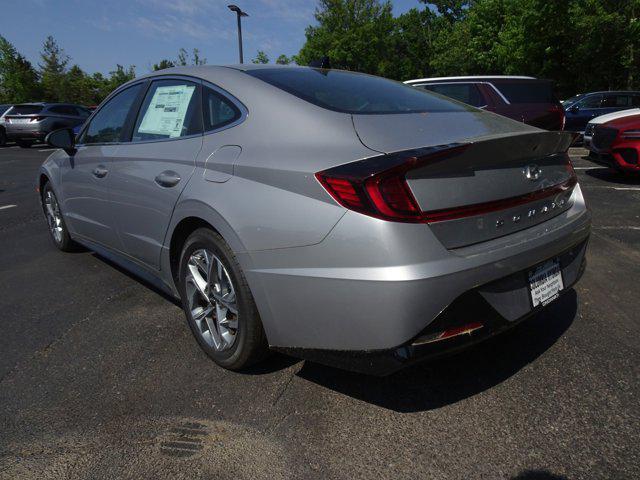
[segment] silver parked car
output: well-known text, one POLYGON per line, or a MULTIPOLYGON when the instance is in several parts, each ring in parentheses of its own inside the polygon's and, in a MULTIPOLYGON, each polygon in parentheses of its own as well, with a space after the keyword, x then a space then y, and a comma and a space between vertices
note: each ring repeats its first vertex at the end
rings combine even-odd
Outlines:
POLYGON ((181 299, 190 327, 203 349, 221 366, 238 370, 264 357, 270 349, 358 371, 386 374, 415 361, 461 348, 515 325, 567 291, 581 277, 591 220, 567 153, 572 135, 545 131, 386 79, 350 72, 299 67, 242 65, 230 67, 180 67, 156 72, 123 85, 101 104, 75 140, 69 129, 50 133, 48 143, 60 148, 44 162, 37 182, 53 242, 62 250, 72 249, 77 242, 113 260, 181 299))
POLYGON ((6 135, 7 140, 16 142, 20 147, 27 148, 34 143, 43 141, 48 133, 60 128, 72 128, 82 124, 89 116, 91 112, 86 108, 79 105, 56 103, 28 103, 15 105, 6 112, 4 116, 6 135))

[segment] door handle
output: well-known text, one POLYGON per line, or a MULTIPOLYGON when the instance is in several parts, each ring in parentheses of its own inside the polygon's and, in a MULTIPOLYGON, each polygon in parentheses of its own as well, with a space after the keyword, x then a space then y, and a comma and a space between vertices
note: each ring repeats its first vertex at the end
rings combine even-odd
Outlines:
POLYGON ((168 187, 166 188, 172 187, 176 185, 180 182, 181 178, 177 172, 171 171, 163 171, 155 177, 155 182, 159 185, 163 187, 168 187))
POLYGON ((106 176, 108 172, 108 170, 102 165, 98 165, 92 172, 94 176, 98 178, 102 178, 106 176))

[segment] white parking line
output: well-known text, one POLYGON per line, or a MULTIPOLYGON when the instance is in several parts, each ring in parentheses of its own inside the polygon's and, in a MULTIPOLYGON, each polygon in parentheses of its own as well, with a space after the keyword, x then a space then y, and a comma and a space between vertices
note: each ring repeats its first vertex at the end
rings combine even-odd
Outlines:
POLYGON ((592 228, 607 230, 627 229, 628 230, 640 230, 640 227, 636 226, 597 226, 592 228))
POLYGON ((581 187, 585 188, 593 188, 610 189, 620 191, 640 191, 640 187, 620 187, 601 185, 587 185, 581 184, 581 187))
POLYGON ((0 210, 2 210, 12 208, 18 206, 16 205, 3 205, 5 206, 0 206, 0 210))
POLYGON ((595 166, 591 167, 574 167, 574 170, 585 170, 602 169, 606 169, 609 167, 598 166, 595 166))

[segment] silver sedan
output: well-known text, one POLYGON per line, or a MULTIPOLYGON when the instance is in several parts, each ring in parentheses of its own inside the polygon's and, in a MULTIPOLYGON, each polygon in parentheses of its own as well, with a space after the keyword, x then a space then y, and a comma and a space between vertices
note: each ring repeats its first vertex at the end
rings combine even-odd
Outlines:
POLYGON ((60 148, 44 162, 37 181, 53 244, 65 251, 81 245, 98 252, 181 299, 189 325, 204 351, 219 365, 236 371, 262 359, 271 349, 357 371, 387 374, 415 361, 456 350, 507 329, 539 311, 573 286, 584 270, 584 255, 590 231, 590 217, 568 156, 571 134, 543 131, 398 82, 351 72, 300 67, 244 66, 177 67, 135 79, 113 92, 90 117, 76 139, 68 129, 50 133, 48 143, 60 148))

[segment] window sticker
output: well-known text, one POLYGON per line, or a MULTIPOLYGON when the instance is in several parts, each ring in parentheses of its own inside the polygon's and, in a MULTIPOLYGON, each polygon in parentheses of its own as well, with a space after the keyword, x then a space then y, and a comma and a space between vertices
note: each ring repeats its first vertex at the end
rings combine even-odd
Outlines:
POLYGON ((163 86, 157 87, 137 132, 158 135, 165 135, 170 138, 181 137, 183 126, 186 114, 190 101, 195 89, 194 85, 178 85, 174 86, 163 86))

